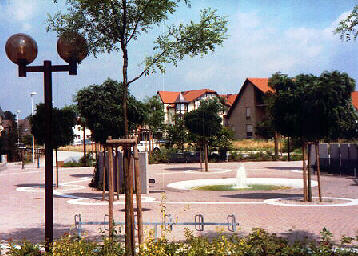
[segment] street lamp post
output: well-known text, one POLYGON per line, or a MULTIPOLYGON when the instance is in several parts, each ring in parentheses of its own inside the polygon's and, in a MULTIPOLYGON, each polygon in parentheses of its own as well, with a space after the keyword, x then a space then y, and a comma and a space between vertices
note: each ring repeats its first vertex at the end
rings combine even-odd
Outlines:
MULTIPOLYGON (((33 134, 32 136, 32 161, 34 164, 35 160, 35 140, 33 134)), ((34 114, 34 107, 33 96, 38 94, 36 93, 38 92, 32 92, 30 93, 31 101, 31 107, 32 105, 31 113, 32 117, 34 114)))
POLYGON ((52 65, 51 61, 45 60, 43 66, 26 66, 31 63, 32 63, 37 56, 37 42, 27 35, 19 33, 12 36, 8 39, 5 46, 5 50, 8 57, 12 62, 18 65, 18 73, 19 77, 26 77, 27 72, 39 72, 44 73, 44 93, 47 122, 46 127, 45 154, 45 233, 46 251, 49 251, 53 238, 53 154, 52 131, 52 72, 69 72, 70 75, 77 75, 77 64, 87 56, 88 52, 87 44, 85 39, 79 35, 74 33, 67 33, 60 37, 57 42, 57 51, 60 56, 69 65, 52 65))

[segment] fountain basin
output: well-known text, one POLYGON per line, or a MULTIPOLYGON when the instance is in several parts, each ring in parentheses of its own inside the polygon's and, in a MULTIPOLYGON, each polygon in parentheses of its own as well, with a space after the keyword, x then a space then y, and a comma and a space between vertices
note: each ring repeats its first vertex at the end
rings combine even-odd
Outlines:
MULTIPOLYGON (((182 181, 168 184, 167 187, 182 190, 191 190, 197 187, 209 186, 218 185, 227 185, 235 187, 237 183, 237 178, 228 178, 226 179, 199 179, 182 181)), ((294 179, 272 178, 247 178, 246 181, 247 186, 253 185, 253 184, 278 186, 294 188, 303 188, 303 179, 294 179)), ((317 181, 312 180, 312 187, 317 186, 317 181)))

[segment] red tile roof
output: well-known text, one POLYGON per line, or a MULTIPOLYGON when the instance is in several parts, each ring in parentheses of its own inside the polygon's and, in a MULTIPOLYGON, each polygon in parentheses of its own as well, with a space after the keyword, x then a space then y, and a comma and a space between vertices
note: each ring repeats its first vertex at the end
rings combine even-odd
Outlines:
POLYGON ((171 104, 175 103, 180 93, 181 92, 164 91, 158 91, 159 96, 160 94, 161 99, 164 104, 171 104))
POLYGON ((271 87, 270 88, 268 84, 269 78, 247 78, 247 80, 251 82, 254 85, 260 90, 264 93, 268 92, 269 91, 273 91, 271 87))
POLYGON ((358 91, 354 91, 356 92, 352 92, 352 102, 354 107, 358 110, 358 91))
POLYGON ((194 90, 184 91, 183 94, 186 101, 190 102, 194 100, 207 93, 212 93, 216 94, 216 91, 215 91, 208 89, 202 89, 200 90, 194 90))
POLYGON ((232 106, 236 99, 238 95, 239 94, 220 94, 219 96, 223 98, 224 98, 225 102, 225 104, 229 106, 230 107, 232 106))
POLYGON ((160 96, 164 104, 172 104, 178 101, 181 92, 186 102, 191 102, 203 95, 207 93, 212 93, 216 94, 216 91, 208 89, 202 89, 200 90, 192 90, 180 92, 164 91, 158 91, 158 93, 160 96))

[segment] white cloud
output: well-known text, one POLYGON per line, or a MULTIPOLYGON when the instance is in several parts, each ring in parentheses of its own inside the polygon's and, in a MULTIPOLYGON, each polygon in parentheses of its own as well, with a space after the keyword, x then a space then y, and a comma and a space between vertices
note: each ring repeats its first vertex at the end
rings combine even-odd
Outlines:
POLYGON ((210 56, 206 56, 200 60, 190 60, 185 62, 185 65, 176 71, 178 75, 185 78, 186 89, 209 87, 221 92, 236 92, 246 77, 267 77, 274 73, 279 71, 293 76, 302 73, 312 73, 317 75, 325 70, 344 69, 344 59, 337 57, 342 50, 342 46, 338 36, 333 34, 334 29, 338 21, 349 14, 347 12, 342 14, 328 26, 322 28, 302 27, 292 27, 283 29, 278 26, 265 21, 256 13, 243 13, 239 12, 232 21, 229 30, 230 37, 224 44, 224 48, 218 48, 216 52, 210 56))
POLYGON ((32 25, 29 23, 23 23, 22 26, 22 30, 25 32, 30 31, 32 29, 32 25))
POLYGON ((38 7, 38 2, 36 1, 22 0, 12 0, 10 1, 6 1, 5 6, 5 13, 10 17, 16 20, 17 21, 27 21, 34 17, 38 7))

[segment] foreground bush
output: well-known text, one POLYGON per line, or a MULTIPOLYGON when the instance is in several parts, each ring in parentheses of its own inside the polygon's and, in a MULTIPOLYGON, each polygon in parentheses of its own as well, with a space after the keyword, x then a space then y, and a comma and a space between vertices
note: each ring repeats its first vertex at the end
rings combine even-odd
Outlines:
MULTIPOLYGON (((268 233, 262 229, 254 229, 249 235, 241 237, 234 235, 233 236, 219 235, 215 238, 199 237, 195 237, 190 231, 186 230, 186 241, 172 242, 163 237, 157 240, 151 237, 141 246, 139 256, 164 256, 168 255, 177 256, 187 255, 194 256, 222 256, 227 255, 244 256, 303 256, 307 255, 324 256, 331 256, 335 255, 339 256, 358 255, 358 247, 351 244, 358 242, 358 237, 343 237, 340 245, 335 246, 332 241, 332 234, 325 229, 321 233, 322 237, 320 241, 312 241, 307 240, 303 241, 290 242, 285 238, 278 237, 274 234, 268 233), (346 247, 348 243, 351 247, 346 247)), ((66 236, 53 243, 53 251, 50 255, 72 256, 79 255, 99 255, 104 256, 125 255, 123 245, 117 241, 110 242, 107 237, 100 242, 90 241, 86 239, 71 238, 70 236, 66 236)), ((38 247, 25 242, 21 248, 12 247, 8 255, 16 256, 29 255, 39 255, 38 247)))

